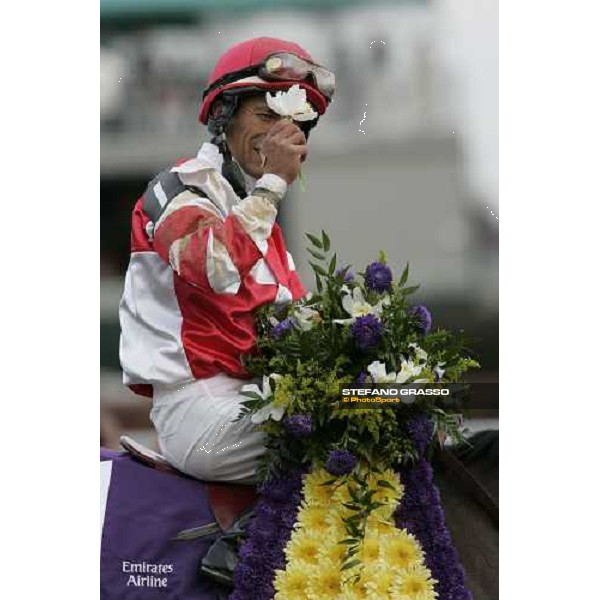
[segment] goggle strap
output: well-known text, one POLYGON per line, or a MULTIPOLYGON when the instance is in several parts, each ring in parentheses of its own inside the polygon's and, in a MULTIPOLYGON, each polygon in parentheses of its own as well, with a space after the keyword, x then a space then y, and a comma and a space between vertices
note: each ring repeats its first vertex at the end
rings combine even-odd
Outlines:
POLYGON ((235 82, 247 76, 256 75, 261 67, 263 65, 253 65, 255 66, 248 67, 232 73, 227 74, 218 79, 209 86, 203 93, 203 99, 212 91, 220 86, 235 82))

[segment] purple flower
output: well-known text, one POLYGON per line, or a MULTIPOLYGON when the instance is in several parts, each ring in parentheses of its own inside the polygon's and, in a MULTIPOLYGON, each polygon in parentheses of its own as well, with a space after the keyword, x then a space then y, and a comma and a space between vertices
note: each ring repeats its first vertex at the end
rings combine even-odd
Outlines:
POLYGON ((275 594, 272 583, 275 569, 285 567, 284 548, 291 535, 301 500, 302 470, 296 470, 284 478, 273 479, 263 484, 259 490, 261 494, 254 518, 248 529, 248 536, 240 547, 239 560, 234 573, 234 590, 228 600, 271 600, 275 594))
POLYGON ((290 478, 281 478, 279 479, 274 479, 264 482, 259 490, 259 493, 271 500, 280 502, 288 500, 296 486, 296 482, 290 478))
POLYGON ((325 467, 326 470, 333 475, 340 476, 351 473, 354 469, 358 461, 357 456, 346 450, 333 450, 329 452, 325 467))
POLYGON ((396 526, 416 536, 425 554, 425 561, 433 576, 438 582, 435 587, 439 598, 451 600, 474 600, 466 585, 464 572, 450 535, 446 526, 439 493, 433 482, 431 465, 424 458, 412 466, 403 467, 400 471, 400 477, 405 487, 405 493, 396 512, 396 526))
POLYGON ((379 292, 383 292, 390 289, 392 281, 392 273, 390 268, 386 264, 379 262, 374 262, 367 266, 365 273, 365 284, 368 289, 379 292))
POLYGON ((361 385, 365 384, 368 376, 367 372, 361 371, 358 375, 356 379, 356 384, 361 385))
POLYGON ((312 416, 309 414, 298 414, 296 415, 292 415, 284 419, 283 424, 287 431, 295 438, 301 438, 309 436, 312 432, 312 416))
POLYGON ((301 501, 301 495, 294 504, 291 503, 282 510, 280 516, 281 522, 283 527, 291 530, 294 526, 296 522, 298 507, 301 501))
POLYGON ((290 318, 286 318, 273 327, 271 331, 271 334, 274 339, 278 339, 284 335, 291 330, 293 326, 293 322, 290 318))
POLYGON ((416 449, 419 456, 423 455, 433 436, 433 423, 431 419, 425 415, 418 415, 407 422, 407 432, 416 449))
POLYGON ((419 328, 423 334, 427 334, 431 329, 432 321, 432 317, 430 312, 424 305, 420 305, 412 308, 412 314, 416 317, 417 323, 419 328))
MULTIPOLYGON (((355 279, 354 275, 351 270, 347 270, 344 276, 344 283, 349 283, 354 281, 355 279)), ((336 276, 340 276, 342 274, 343 270, 344 269, 338 269, 335 273, 336 276)))
POLYGON ((352 334, 359 349, 366 350, 377 346, 381 340, 383 329, 381 321, 372 315, 364 315, 366 316, 357 317, 355 321, 350 327, 351 334, 352 334))

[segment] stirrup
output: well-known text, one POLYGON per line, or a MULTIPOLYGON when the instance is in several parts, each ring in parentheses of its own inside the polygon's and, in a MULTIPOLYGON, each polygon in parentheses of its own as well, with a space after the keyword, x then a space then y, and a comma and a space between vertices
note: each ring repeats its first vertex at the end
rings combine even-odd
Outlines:
POLYGON ((222 585, 233 587, 233 574, 238 562, 238 552, 241 541, 245 536, 247 527, 254 516, 254 505, 252 507, 243 511, 236 519, 230 528, 223 532, 210 547, 208 551, 202 560, 200 568, 200 575, 222 585))

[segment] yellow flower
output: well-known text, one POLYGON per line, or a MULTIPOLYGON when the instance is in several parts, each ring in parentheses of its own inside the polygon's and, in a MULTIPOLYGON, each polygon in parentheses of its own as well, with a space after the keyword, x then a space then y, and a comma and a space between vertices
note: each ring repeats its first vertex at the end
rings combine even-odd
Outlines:
POLYGON ((427 568, 421 565, 415 565, 399 572, 394 581, 391 590, 391 600, 435 600, 438 595, 433 586, 438 582, 431 578, 431 573, 427 568))
POLYGON ((374 569, 367 567, 365 570, 365 580, 367 591, 367 598, 370 600, 380 600, 384 598, 389 598, 390 589, 399 570, 394 568, 390 568, 390 566, 382 562, 376 564, 374 569))
POLYGON ((338 543, 348 535, 342 530, 341 532, 331 533, 331 532, 324 538, 323 543, 318 553, 318 557, 319 561, 324 560, 328 560, 334 563, 341 568, 341 563, 347 549, 347 545, 338 543))
MULTIPOLYGON (((345 588, 342 592, 338 597, 339 600, 367 600, 369 596, 365 596, 361 591, 358 591, 352 588, 345 588)), ((382 599, 377 599, 380 600, 382 599)))
POLYGON ((371 514, 374 519, 379 519, 383 521, 390 521, 396 509, 397 503, 395 502, 388 502, 381 506, 374 508, 371 514))
POLYGON ((342 515, 332 507, 330 507, 328 514, 326 518, 329 529, 329 535, 337 535, 339 540, 340 540, 347 536, 346 527, 342 519, 342 515))
POLYGON ((305 476, 304 483, 304 497, 307 504, 327 506, 331 505, 331 498, 333 491, 333 485, 321 485, 325 482, 330 481, 334 477, 322 468, 314 471, 305 476))
POLYGON ((394 504, 394 509, 396 504, 400 501, 404 493, 404 486, 400 483, 399 476, 390 469, 388 469, 381 474, 370 473, 367 479, 369 485, 369 489, 376 490, 373 496, 373 500, 377 502, 384 502, 394 504), (392 488, 385 486, 378 485, 378 481, 384 481, 392 488))
POLYGON ((339 566, 330 561, 324 560, 319 563, 318 568, 313 569, 309 578, 307 587, 308 591, 307 598, 310 600, 336 600, 341 591, 341 575, 339 566))
POLYGON ((361 559, 365 564, 372 563, 378 560, 380 553, 380 544, 381 540, 377 536, 371 535, 367 535, 362 541, 360 545, 360 550, 359 554, 361 559))
POLYGON ((318 562, 318 553, 323 543, 323 539, 321 535, 314 533, 302 531, 293 532, 291 539, 286 546, 285 551, 288 563, 292 565, 296 565, 296 563, 304 563, 315 566, 318 562))
POLYGON ((382 518, 375 512, 370 514, 367 520, 367 531, 373 535, 377 535, 381 538, 394 534, 396 527, 390 518, 382 518))
MULTIPOLYGON (((342 588, 342 592, 354 600, 366 600, 368 597, 368 589, 363 570, 361 577, 358 581, 348 582, 343 582, 342 588)), ((353 574, 358 573, 358 566, 351 570, 353 574)), ((348 572, 344 572, 343 578, 348 577, 348 572)), ((343 596, 345 600, 346 596, 343 596)))
POLYGON ((307 582, 310 576, 310 572, 311 568, 301 563, 300 564, 288 567, 286 571, 277 570, 274 582, 274 586, 276 591, 275 600, 295 600, 306 597, 306 588, 307 582))
POLYGON ((392 535, 385 537, 382 541, 382 556, 386 563, 392 565, 401 569, 405 569, 419 563, 423 558, 423 553, 416 539, 404 530, 396 530, 392 535))
POLYGON ((305 505, 299 512, 296 526, 307 531, 313 531, 317 533, 324 534, 330 527, 328 522, 329 510, 327 507, 316 505, 305 505))
POLYGON ((350 483, 346 482, 336 487, 336 488, 333 494, 333 499, 335 503, 352 502, 352 498, 350 494, 350 483))

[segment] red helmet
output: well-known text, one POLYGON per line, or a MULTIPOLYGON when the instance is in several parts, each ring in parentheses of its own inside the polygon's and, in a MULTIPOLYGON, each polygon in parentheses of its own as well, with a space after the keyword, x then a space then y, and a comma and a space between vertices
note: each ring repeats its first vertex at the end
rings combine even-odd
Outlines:
MULTIPOLYGON (((211 107, 216 98, 226 90, 238 89, 242 92, 249 89, 280 90, 286 90, 296 83, 306 90, 308 100, 320 115, 324 114, 330 99, 319 88, 315 80, 308 77, 302 80, 268 80, 259 76, 258 70, 272 54, 288 53, 314 64, 311 56, 301 47, 295 43, 268 37, 259 37, 234 45, 221 56, 209 78, 208 85, 204 93, 203 100, 200 111, 199 119, 205 126, 208 122, 211 107)), ((317 66, 316 68, 326 70, 317 66)))

